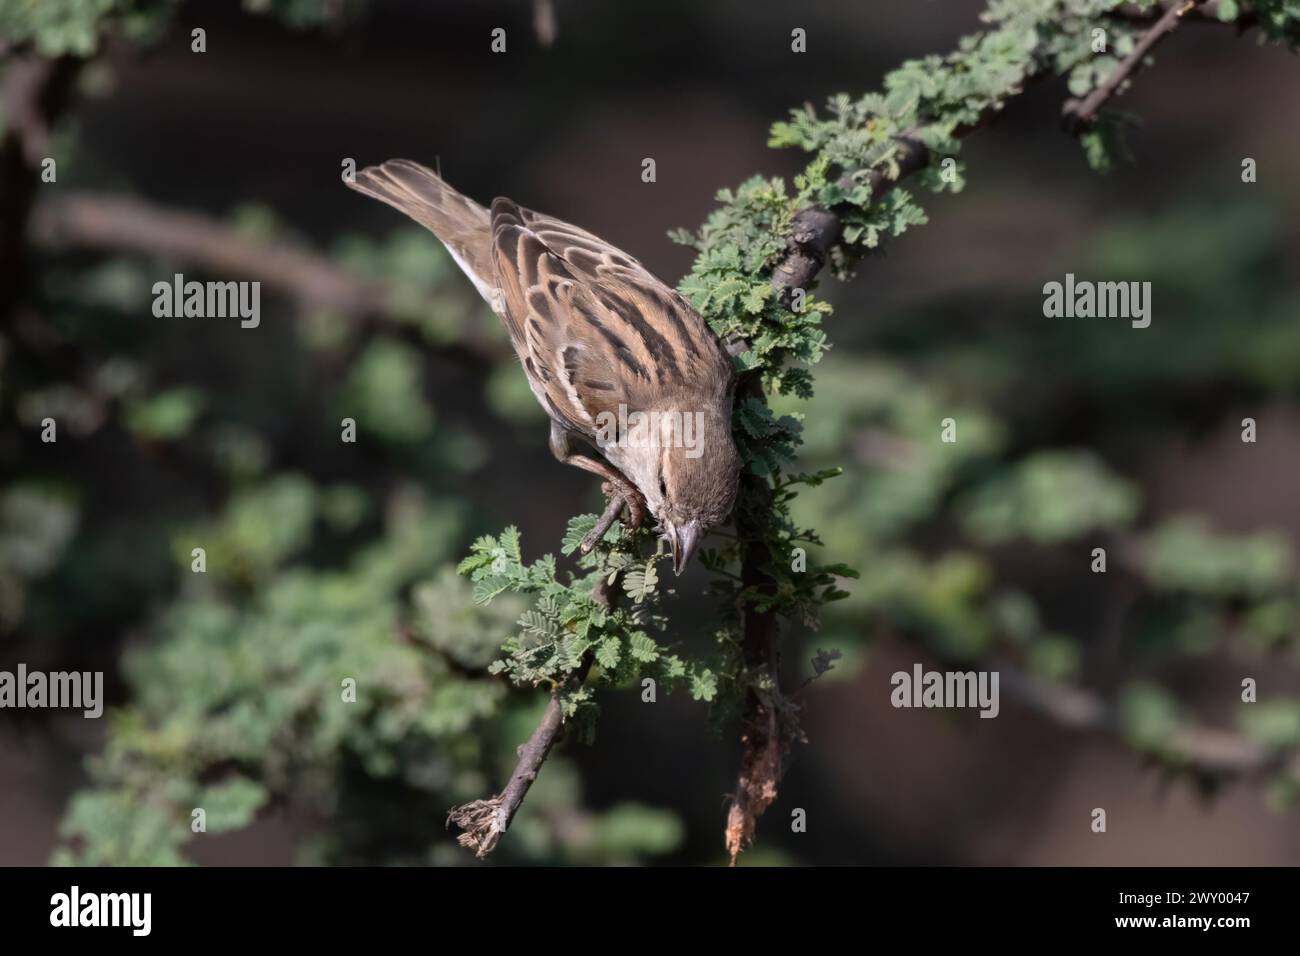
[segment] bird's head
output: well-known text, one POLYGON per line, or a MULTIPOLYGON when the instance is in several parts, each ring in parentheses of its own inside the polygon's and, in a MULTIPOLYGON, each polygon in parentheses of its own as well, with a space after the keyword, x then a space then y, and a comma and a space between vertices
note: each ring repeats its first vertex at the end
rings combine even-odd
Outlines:
POLYGON ((645 498, 649 510, 658 519, 660 532, 667 538, 673 554, 675 573, 680 574, 708 530, 728 520, 736 500, 741 462, 731 436, 729 403, 709 403, 707 407, 693 408, 684 402, 660 409, 642 421, 653 440, 641 443, 630 440, 625 469, 645 498))

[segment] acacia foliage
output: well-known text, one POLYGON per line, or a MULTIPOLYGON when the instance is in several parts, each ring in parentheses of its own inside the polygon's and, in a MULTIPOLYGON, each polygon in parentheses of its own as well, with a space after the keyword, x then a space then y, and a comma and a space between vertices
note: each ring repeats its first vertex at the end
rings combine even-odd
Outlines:
MULTIPOLYGON (((1196 716, 1158 680, 1156 662, 1204 652, 1229 628, 1253 648, 1291 652, 1299 616, 1292 549, 1279 534, 1226 535, 1196 516, 1144 523, 1142 489, 1094 450, 1024 440, 1051 432, 1008 399, 1024 383, 986 355, 979 387, 959 373, 976 345, 936 328, 928 364, 893 355, 828 357, 830 305, 810 290, 797 312, 772 293, 769 278, 800 208, 833 207, 845 227, 830 261, 839 276, 926 218, 916 192, 963 188, 959 133, 994 116, 1033 79, 1060 75, 1076 97, 1104 83, 1144 25, 1108 16, 1116 2, 1008 0, 989 4, 985 27, 952 52, 904 63, 875 92, 797 111, 771 129, 771 145, 809 151, 808 168, 791 182, 758 177, 718 194, 719 205, 699 231, 675 234, 698 254, 681 287, 720 334, 750 343, 738 363, 773 399, 737 403, 734 431, 750 475, 771 485, 775 509, 761 539, 775 593, 749 591, 733 576, 744 541, 725 541, 700 555, 713 574, 720 613, 706 654, 684 651, 652 536, 615 527, 590 557, 573 556, 595 515, 574 518, 556 557, 527 561, 515 530, 477 537, 456 578, 448 567, 477 528, 463 515, 446 462, 470 474, 484 453, 474 436, 442 420, 425 392, 422 352, 462 335, 453 272, 427 234, 401 231, 382 244, 345 236, 336 251, 344 268, 396 282, 409 306, 401 327, 364 337, 336 315, 301 315, 285 354, 300 363, 251 401, 215 382, 175 383, 138 359, 152 263, 126 257, 39 264, 56 276, 40 304, 96 358, 89 377, 30 361, 4 397, 24 428, 54 413, 77 434, 114 442, 104 458, 182 448, 196 457, 221 504, 196 501, 112 521, 91 500, 94 452, 6 485, 0 505, 4 626, 53 631, 146 606, 148 640, 133 649, 123 670, 133 692, 67 815, 60 863, 182 862, 194 807, 205 807, 210 834, 241 828, 281 804, 331 822, 305 850, 309 859, 374 862, 455 860, 434 808, 482 796, 505 774, 537 714, 537 689, 560 688, 569 717, 593 731, 595 687, 634 688, 647 675, 731 715, 748 680, 737 642, 740 612, 771 607, 852 663, 876 629, 895 630, 946 659, 987 663, 1012 659, 1046 682, 1081 682, 1087 646, 1045 612, 1032 588, 1003 574, 993 552, 1010 541, 1071 550, 1103 534, 1129 542, 1129 573, 1145 590, 1135 675, 1114 692, 1122 735, 1175 770, 1195 771, 1177 732, 1196 716), (253 406, 277 407, 288 384, 320 367, 347 369, 308 413, 325 435, 350 411, 374 439, 383 467, 363 476, 318 459, 324 478, 275 460, 279 423, 253 406), (876 192, 897 173, 902 132, 955 165, 932 164, 905 184, 876 192), (625 599, 612 611, 589 599, 593 582, 618 574, 625 599), (949 413, 961 420, 961 443, 937 446, 934 425, 949 413), (210 572, 199 580, 186 570, 197 541, 207 549, 210 572), (915 544, 937 525, 954 534, 939 550, 915 544), (566 682, 588 652, 596 661, 587 685, 566 682), (885 435, 885 457, 862 457, 861 442, 885 435), (357 677, 357 703, 342 702, 340 681, 357 677), (811 551, 806 570, 791 567, 795 547, 811 551), (1092 52, 1094 30, 1107 31, 1107 53, 1092 52)), ((1119 223, 1091 253, 1101 267, 1142 268, 1193 309, 1179 345, 1138 361, 1095 334, 1069 344, 1079 369, 1118 400, 1210 375, 1247 396, 1294 396, 1300 359, 1287 336, 1295 305, 1268 250, 1280 227, 1256 209, 1216 207, 1214 246, 1201 244, 1207 210, 1193 206, 1157 221, 1119 223), (1225 314, 1248 316, 1257 334, 1225 342, 1213 331, 1225 314)), ((500 852, 513 859, 594 862, 644 858, 677 846, 681 825, 668 814, 633 805, 587 813, 573 769, 552 757, 500 852), (582 840, 559 836, 547 818, 576 809, 589 824, 582 840)), ((108 29, 147 43, 165 35, 173 3, 57 0, 0 7, 5 37, 49 55, 91 56, 108 29)), ((1300 704, 1276 698, 1240 714, 1240 731, 1280 754, 1300 748, 1300 704)), ((1292 0, 1213 5, 1223 19, 1252 18, 1268 39, 1295 46, 1299 11, 1292 0)), ((1122 159, 1122 120, 1110 115, 1082 136, 1086 157, 1101 170, 1122 159)), ((301 24, 328 22, 348 5, 299 0, 245 4, 301 24)), ((1000 344, 1029 367, 1051 351, 1050 332, 1032 331, 1000 344)), ((287 230, 263 209, 237 213, 240 228, 273 236, 287 230)), ((1173 405, 1149 409, 1153 431, 1177 415, 1173 405)), ((1296 784, 1282 772, 1273 781, 1283 794, 1296 784)))

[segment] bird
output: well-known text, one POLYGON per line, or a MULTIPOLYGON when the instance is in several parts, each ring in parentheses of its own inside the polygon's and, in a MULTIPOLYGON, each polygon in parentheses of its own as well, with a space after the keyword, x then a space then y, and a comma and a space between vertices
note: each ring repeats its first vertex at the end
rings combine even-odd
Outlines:
MULTIPOLYGON (((498 196, 486 208, 453 188, 437 173, 412 160, 394 159, 357 171, 347 185, 398 210, 431 231, 504 324, 532 392, 550 419, 549 448, 557 460, 600 476, 614 515, 626 504, 630 527, 641 527, 648 509, 671 550, 675 574, 680 575, 708 530, 726 522, 735 506, 742 464, 730 431, 737 376, 726 347, 690 302, 627 253, 583 229, 498 196)), ((584 552, 596 542, 589 536, 584 552)))

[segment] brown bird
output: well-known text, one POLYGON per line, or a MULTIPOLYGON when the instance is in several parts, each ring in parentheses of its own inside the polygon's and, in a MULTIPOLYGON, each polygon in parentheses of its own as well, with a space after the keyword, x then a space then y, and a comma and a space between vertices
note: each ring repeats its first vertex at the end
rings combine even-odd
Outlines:
POLYGON ((351 187, 398 209, 433 232, 504 323, 534 395, 551 418, 550 449, 559 460, 602 476, 606 493, 627 503, 631 525, 639 526, 648 507, 673 550, 675 572, 680 574, 706 530, 727 520, 736 499, 740 462, 729 430, 735 381, 732 363, 718 338, 685 299, 626 253, 578 227, 497 197, 487 209, 456 191, 432 171, 412 161, 396 159, 358 172, 351 187), (578 438, 599 450, 604 459, 580 453, 578 438))

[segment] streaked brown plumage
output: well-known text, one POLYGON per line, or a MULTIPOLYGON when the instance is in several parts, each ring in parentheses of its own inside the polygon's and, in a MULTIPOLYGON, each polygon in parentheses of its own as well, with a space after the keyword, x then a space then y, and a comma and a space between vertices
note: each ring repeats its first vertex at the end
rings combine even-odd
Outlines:
POLYGON ((650 274, 637 260, 582 229, 498 197, 488 210, 454 190, 432 171, 409 160, 394 160, 358 172, 352 187, 397 208, 435 233, 505 324, 531 388, 552 421, 550 446, 557 458, 606 478, 606 490, 627 500, 632 524, 639 524, 647 506, 671 544, 678 574, 708 528, 725 521, 734 505, 740 465, 730 432, 734 377, 730 358, 702 318, 677 292, 650 274), (689 448, 691 433, 669 423, 654 442, 609 443, 600 427, 621 413, 630 414, 690 415, 699 451, 689 448), (600 449, 605 461, 577 452, 577 437, 600 449))

